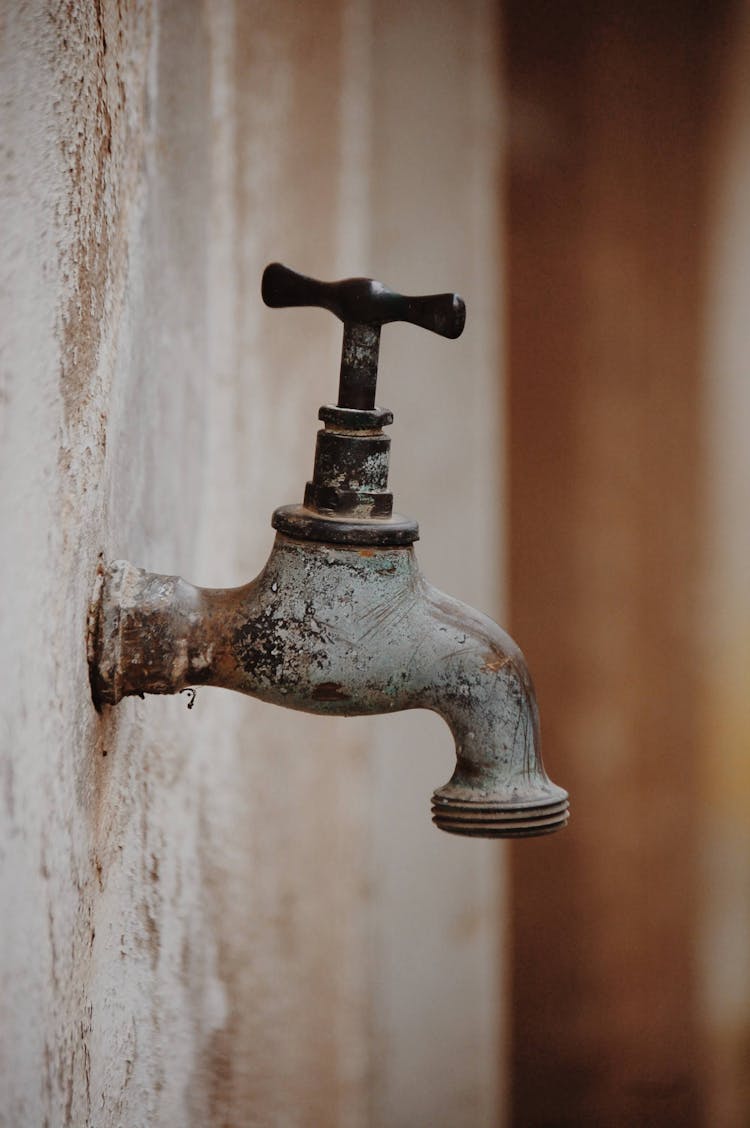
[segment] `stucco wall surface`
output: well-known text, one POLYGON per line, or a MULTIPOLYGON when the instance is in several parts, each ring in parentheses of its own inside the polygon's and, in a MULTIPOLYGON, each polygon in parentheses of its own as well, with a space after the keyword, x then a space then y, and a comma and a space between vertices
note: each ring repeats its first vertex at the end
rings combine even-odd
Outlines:
MULTIPOLYGON (((404 19, 404 39, 388 42, 402 15, 360 0, 312 5, 176 1, 56 5, 36 0, 1 7, 0 497, 1 670, 0 757, 0 1125, 313 1125, 493 1123, 497 1096, 497 848, 442 839, 429 825, 428 794, 451 772, 451 740, 434 717, 417 716, 384 722, 315 720, 218 691, 201 691, 191 712, 185 699, 129 700, 98 717, 90 702, 85 655, 85 619, 98 559, 121 558, 210 587, 243 583, 260 569, 271 545, 270 512, 279 503, 298 500, 311 467, 317 407, 336 391, 338 329, 319 311, 265 312, 258 299, 261 267, 273 257, 324 277, 383 270, 403 290, 460 288, 481 299, 485 326, 496 284, 492 215, 481 211, 494 185, 491 113, 490 7, 477 2, 457 25, 458 5, 442 5, 421 81, 441 84, 463 25, 471 47, 453 63, 454 119, 472 176, 442 178, 439 104, 421 95, 398 161, 386 141, 404 107, 375 96, 390 67, 405 75, 423 40, 423 19, 404 19), (394 803, 395 776, 416 768, 420 795, 394 803), (434 216, 420 227, 427 172, 434 216), (396 223, 398 192, 416 231, 396 223)), ((410 377, 387 377, 385 403, 405 411, 392 480, 402 507, 426 516, 423 561, 432 581, 493 611, 497 512, 480 513, 475 498, 493 500, 498 463, 494 406, 495 329, 493 324, 447 356, 395 334, 383 362, 410 377), (439 471, 433 462, 457 418, 476 421, 439 471), (461 372, 462 394, 450 389, 447 372, 475 363, 476 379, 461 372), (458 512, 441 533, 443 486, 458 512), (436 399, 426 420, 418 404, 428 394, 436 399)))

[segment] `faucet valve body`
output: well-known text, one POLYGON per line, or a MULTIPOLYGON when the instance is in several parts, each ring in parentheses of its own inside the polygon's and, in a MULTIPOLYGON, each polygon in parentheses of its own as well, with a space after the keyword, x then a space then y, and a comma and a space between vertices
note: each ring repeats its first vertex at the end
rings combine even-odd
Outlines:
POLYGON ((319 416, 326 426, 318 432, 313 479, 305 488, 304 505, 317 512, 363 519, 383 519, 392 517, 393 495, 387 490, 389 469, 390 437, 381 429, 393 420, 391 412, 371 410, 367 411, 329 406, 320 408, 319 416))
POLYGON ((345 323, 338 403, 321 407, 313 474, 300 505, 281 506, 271 517, 278 536, 261 575, 242 588, 199 589, 176 577, 148 573, 122 560, 100 569, 89 614, 88 653, 92 696, 98 710, 133 695, 177 693, 196 685, 218 685, 301 711, 349 716, 423 708, 439 713, 450 727, 456 745, 456 769, 450 781, 433 795, 433 822, 449 833, 486 837, 516 837, 547 834, 567 824, 568 794, 549 780, 542 765, 537 706, 524 657, 510 638, 493 621, 430 586, 421 574, 412 545, 418 538, 418 523, 394 512, 388 485, 389 438, 384 431, 394 416, 375 404, 380 327, 387 322, 403 319, 447 337, 459 337, 466 317, 462 300, 452 293, 422 298, 403 297, 366 278, 323 284, 273 263, 263 274, 263 298, 269 306, 317 305, 332 311, 345 323))
POLYGON ((277 531, 308 539, 362 545, 408 545, 418 539, 418 524, 413 520, 393 513, 393 496, 388 490, 390 440, 382 428, 393 421, 392 412, 375 406, 381 325, 402 320, 449 338, 459 337, 465 324, 465 305, 456 294, 410 297, 398 294, 371 279, 359 278, 329 284, 303 276, 276 262, 263 271, 262 298, 271 308, 309 306, 327 309, 344 322, 338 403, 321 407, 319 417, 326 426, 318 433, 313 478, 306 486, 303 506, 286 506, 276 510, 272 522, 277 531))

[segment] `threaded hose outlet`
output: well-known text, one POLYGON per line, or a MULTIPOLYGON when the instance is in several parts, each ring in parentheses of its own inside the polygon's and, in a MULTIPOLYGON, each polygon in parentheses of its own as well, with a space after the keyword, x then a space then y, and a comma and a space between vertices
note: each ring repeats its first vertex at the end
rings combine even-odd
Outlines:
POLYGON ((537 836, 552 833, 566 826, 569 816, 569 803, 567 797, 519 805, 483 800, 474 801, 453 799, 435 792, 432 802, 432 820, 438 828, 452 834, 475 837, 496 838, 514 838, 537 836))

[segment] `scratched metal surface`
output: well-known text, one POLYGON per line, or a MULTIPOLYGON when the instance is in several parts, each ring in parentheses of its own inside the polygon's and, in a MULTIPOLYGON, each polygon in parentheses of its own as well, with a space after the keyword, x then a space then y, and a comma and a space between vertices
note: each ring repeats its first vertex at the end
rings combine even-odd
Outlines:
POLYGON ((511 837, 548 833, 566 825, 568 806, 566 793, 548 780, 541 762, 538 713, 531 680, 522 654, 510 637, 489 618, 434 588, 423 578, 413 548, 344 547, 291 539, 278 534, 266 567, 252 583, 236 589, 198 589, 177 577, 154 575, 118 561, 103 572, 92 608, 89 651, 93 692, 98 703, 111 705, 128 695, 176 693, 195 685, 220 685, 277 705, 312 713, 352 716, 425 708, 444 717, 456 741, 457 766, 452 780, 434 795, 433 819, 442 830, 474 836, 511 837))

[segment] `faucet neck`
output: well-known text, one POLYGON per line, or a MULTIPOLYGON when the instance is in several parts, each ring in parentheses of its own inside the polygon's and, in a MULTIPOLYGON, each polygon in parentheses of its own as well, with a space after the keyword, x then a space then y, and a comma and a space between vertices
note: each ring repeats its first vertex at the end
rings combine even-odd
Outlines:
POLYGON ((389 411, 378 409, 355 409, 323 405, 318 416, 324 424, 317 437, 313 477, 305 489, 304 506, 320 515, 344 517, 358 521, 390 518, 393 510, 393 496, 388 490, 390 438, 382 429, 394 419, 389 411))
POLYGON ((276 530, 291 537, 354 546, 386 546, 409 545, 418 539, 418 523, 412 519, 393 513, 393 495, 388 489, 390 438, 382 429, 394 420, 390 410, 374 407, 350 407, 339 404, 321 406, 318 417, 324 425, 317 435, 313 478, 307 482, 302 506, 283 506, 274 512, 271 523, 276 530))

